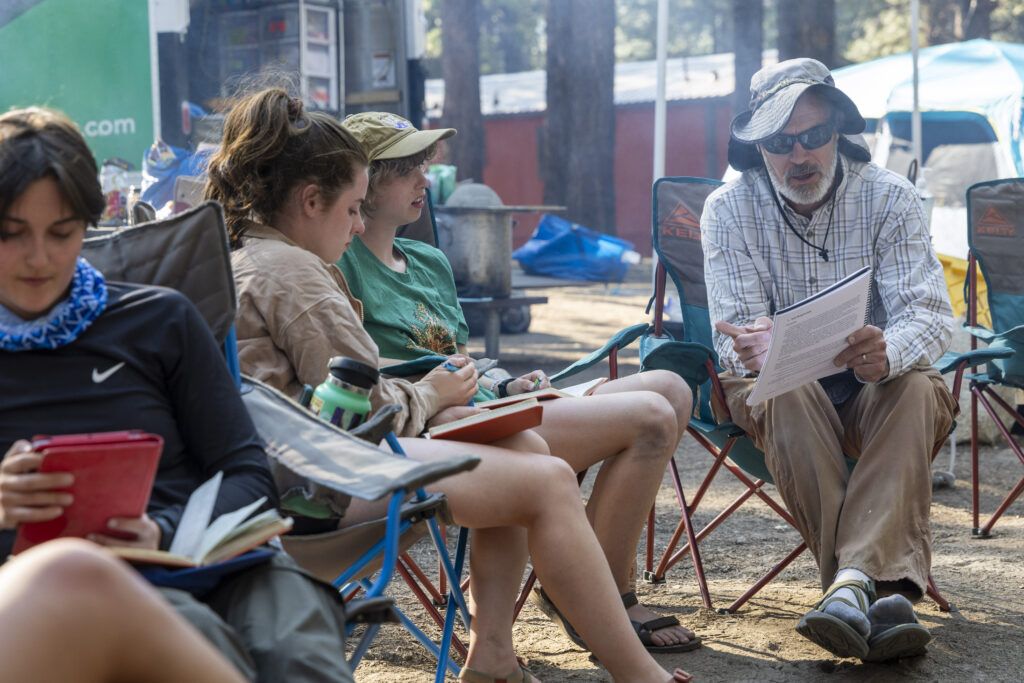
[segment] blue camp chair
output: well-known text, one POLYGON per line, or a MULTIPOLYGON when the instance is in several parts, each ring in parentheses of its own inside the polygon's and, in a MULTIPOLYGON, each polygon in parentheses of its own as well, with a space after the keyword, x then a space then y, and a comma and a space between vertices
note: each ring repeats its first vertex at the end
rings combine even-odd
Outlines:
MULTIPOLYGON (((1024 476, 1001 502, 988 521, 981 525, 979 518, 979 486, 980 480, 977 425, 978 403, 982 405, 995 423, 1006 443, 1024 465, 1024 454, 1020 444, 1010 436, 1004 420, 1008 417, 1024 428, 1024 418, 993 389, 998 386, 1024 389, 1024 273, 1021 266, 1024 259, 1024 177, 981 182, 967 189, 969 259, 965 298, 969 305, 965 328, 971 333, 971 349, 977 349, 979 340, 990 350, 1010 350, 1018 353, 1008 357, 992 359, 985 372, 976 372, 968 376, 971 396, 971 430, 973 535, 988 538, 995 523, 1024 491, 1024 476), (988 288, 988 301, 993 330, 978 325, 978 280, 976 264, 980 267, 988 288)), ((959 356, 949 353, 951 363, 959 356)))
MULTIPOLYGON (((713 458, 712 465, 690 502, 686 502, 675 461, 669 463, 682 517, 655 570, 649 562, 645 577, 653 581, 663 581, 667 572, 689 549, 704 604, 710 608, 710 598, 699 554, 693 553, 694 547, 754 495, 795 529, 795 524, 789 512, 764 489, 773 482, 762 453, 740 428, 727 419, 717 419, 710 405, 726 406, 718 375, 720 368, 713 344, 704 277, 703 252, 701 246, 700 219, 707 197, 722 183, 716 180, 684 177, 667 177, 656 180, 653 190, 653 245, 659 259, 653 301, 655 311, 652 333, 641 340, 641 369, 662 368, 678 371, 689 384, 695 395, 695 412, 687 431, 713 458), (738 479, 747 489, 700 531, 693 533, 691 519, 716 475, 723 467, 738 479), (668 276, 677 289, 682 311, 682 322, 675 330, 678 340, 672 337, 664 320, 663 306, 668 276), (676 547, 685 532, 688 540, 681 549, 676 547)), ((800 543, 724 611, 734 612, 771 581, 806 549, 806 543, 800 543)), ((957 372, 956 387, 967 366, 987 361, 977 353, 949 360, 943 367, 957 372)), ((944 612, 950 609, 929 576, 928 594, 944 612)), ((851 469, 856 462, 848 459, 851 469)))
MULTIPOLYGON (((296 518, 296 528, 333 526, 332 531, 283 537, 284 548, 313 574, 337 585, 349 599, 357 585, 365 594, 346 606, 348 635, 360 623, 368 625, 349 662, 354 670, 383 622, 400 621, 439 661, 436 680, 442 681, 447 671, 460 671, 447 655, 457 613, 469 620, 464 599, 458 591, 452 591, 448 622, 443 622, 442 641, 437 645, 383 594, 394 574, 398 551, 423 535, 415 533, 425 521, 436 543, 441 538, 436 518, 445 514, 444 496, 426 496, 421 489, 425 484, 475 467, 478 458, 460 455, 438 463, 422 463, 387 453, 319 419, 272 388, 240 375, 233 326, 236 302, 226 230, 219 204, 208 202, 172 218, 125 229, 89 231, 82 253, 111 280, 161 285, 181 290, 197 307, 225 351, 225 359, 242 392, 242 396, 264 441, 284 511, 296 518), (370 500, 389 499, 387 517, 360 525, 336 529, 352 497, 370 500)), ((442 542, 438 547, 450 576, 459 577, 465 553, 464 545, 452 562, 442 542)))

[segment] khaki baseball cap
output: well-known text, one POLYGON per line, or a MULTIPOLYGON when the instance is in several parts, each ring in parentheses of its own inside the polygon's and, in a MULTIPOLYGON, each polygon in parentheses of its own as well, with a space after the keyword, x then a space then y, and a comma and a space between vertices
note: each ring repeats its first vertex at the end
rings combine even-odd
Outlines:
POLYGON ((389 112, 365 112, 348 116, 341 124, 363 147, 371 162, 376 160, 404 158, 422 152, 435 143, 456 134, 456 130, 451 128, 425 130, 421 131, 417 129, 406 119, 389 112))

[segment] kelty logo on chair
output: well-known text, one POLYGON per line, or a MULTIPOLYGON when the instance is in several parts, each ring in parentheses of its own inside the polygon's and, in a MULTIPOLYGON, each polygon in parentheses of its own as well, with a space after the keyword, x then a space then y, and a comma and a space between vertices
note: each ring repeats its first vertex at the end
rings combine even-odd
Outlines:
POLYGON ((661 235, 700 241, 700 225, 699 220, 693 212, 688 208, 684 202, 680 201, 669 216, 662 222, 661 235))
POLYGON ((985 212, 975 229, 979 234, 1009 237, 1014 237, 1017 233, 1016 226, 1005 218, 995 207, 990 207, 985 212))

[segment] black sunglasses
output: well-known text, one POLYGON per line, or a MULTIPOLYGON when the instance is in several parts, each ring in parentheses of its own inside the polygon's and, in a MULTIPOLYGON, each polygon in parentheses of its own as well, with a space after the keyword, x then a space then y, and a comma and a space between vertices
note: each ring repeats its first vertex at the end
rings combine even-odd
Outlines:
POLYGON ((764 140, 759 143, 767 153, 778 155, 789 154, 798 140, 805 150, 812 150, 820 148, 831 141, 835 128, 833 122, 829 121, 804 131, 796 135, 780 133, 764 140))

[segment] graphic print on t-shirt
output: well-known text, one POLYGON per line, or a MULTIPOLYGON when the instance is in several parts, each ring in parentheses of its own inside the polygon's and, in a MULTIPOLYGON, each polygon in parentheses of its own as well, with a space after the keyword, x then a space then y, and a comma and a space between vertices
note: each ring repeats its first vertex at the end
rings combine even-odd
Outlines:
POLYGON ((449 355, 457 353, 455 332, 429 311, 423 303, 417 303, 415 313, 416 321, 406 321, 409 340, 406 344, 406 348, 419 352, 427 352, 440 355, 449 355))

